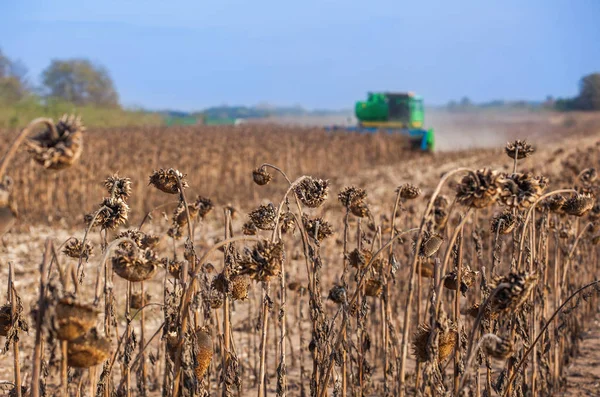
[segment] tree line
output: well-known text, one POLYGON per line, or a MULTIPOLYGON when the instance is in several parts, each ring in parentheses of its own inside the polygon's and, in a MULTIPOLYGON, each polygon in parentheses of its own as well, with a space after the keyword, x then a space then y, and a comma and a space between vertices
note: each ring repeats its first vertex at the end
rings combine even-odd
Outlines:
POLYGON ((473 103, 468 97, 464 97, 459 101, 451 100, 445 107, 451 111, 462 111, 466 110, 490 108, 501 109, 516 109, 539 108, 551 109, 561 111, 600 111, 600 73, 592 73, 581 78, 579 85, 579 94, 572 98, 559 98, 555 99, 549 95, 544 102, 518 101, 510 101, 498 100, 485 103, 473 103))
POLYGON ((78 106, 94 106, 110 108, 119 108, 119 98, 112 79, 107 69, 100 65, 85 59, 52 60, 49 65, 41 74, 41 86, 35 88, 27 78, 27 69, 22 63, 11 59, 0 50, 0 105, 10 105, 18 102, 28 97, 53 98, 60 99, 78 106))

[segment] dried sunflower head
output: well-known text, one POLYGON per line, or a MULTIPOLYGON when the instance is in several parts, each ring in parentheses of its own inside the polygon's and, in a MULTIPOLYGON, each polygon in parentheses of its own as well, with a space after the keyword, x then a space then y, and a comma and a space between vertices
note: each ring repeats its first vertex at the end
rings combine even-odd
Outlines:
MULTIPOLYGON (((472 271, 468 265, 462 269, 460 291, 464 296, 468 290, 471 285, 475 282, 478 275, 480 271, 472 271)), ((456 291, 457 289, 457 273, 455 269, 447 274, 444 278, 444 286, 448 289, 456 291)))
POLYGON ((110 197, 117 198, 124 200, 128 199, 130 197, 132 189, 131 188, 131 182, 130 178, 125 178, 119 177, 116 173, 109 177, 104 181, 104 185, 108 192, 110 197))
POLYGON ((279 223, 282 234, 286 234, 295 230, 296 224, 295 218, 293 214, 291 212, 287 211, 280 215, 280 218, 279 223))
POLYGON ((584 215, 594 207, 595 201, 595 197, 590 194, 576 194, 571 197, 563 204, 562 209, 566 214, 580 217, 584 215))
POLYGON ((379 297, 383 290, 383 285, 382 281, 378 279, 373 278, 368 280, 367 280, 365 284, 365 294, 366 296, 375 297, 379 297))
POLYGON ((282 240, 274 243, 264 240, 257 243, 255 247, 251 250, 246 248, 238 263, 240 268, 239 275, 247 275, 251 278, 257 281, 267 282, 273 277, 279 277, 281 270, 281 266, 285 258, 284 246, 282 240))
POLYGON ((333 231, 330 223, 326 221, 322 218, 318 218, 312 219, 305 215, 303 215, 303 224, 308 236, 316 241, 321 242, 332 235, 333 231))
POLYGON ((559 214, 563 214, 564 212, 562 208, 566 201, 565 197, 561 195, 553 195, 548 197, 542 201, 542 207, 548 210, 559 214))
POLYGON ((598 176, 598 174, 596 168, 591 167, 593 168, 588 168, 582 171, 578 176, 578 178, 584 186, 588 186, 590 185, 597 180, 598 176))
MULTIPOLYGON (((214 208, 214 205, 211 199, 206 197, 198 196, 194 203, 193 202, 193 206, 197 211, 197 213, 200 218, 204 219, 209 212, 214 208)), ((233 211, 232 213, 232 218, 233 216, 233 211)))
POLYGON ((538 278, 536 274, 516 273, 510 273, 509 275, 499 279, 493 293, 493 297, 491 301, 491 306, 493 310, 500 311, 516 311, 526 300, 536 284, 538 278))
POLYGON ((110 357, 111 347, 111 343, 107 338, 101 337, 95 328, 92 328, 92 330, 84 335, 72 341, 67 344, 67 362, 68 366, 78 368, 87 368, 98 365, 110 357))
POLYGON ((272 179, 272 175, 268 172, 267 171, 265 167, 261 167, 254 170, 253 171, 253 179, 256 184, 260 186, 262 186, 268 184, 272 179))
POLYGON ((122 278, 133 282, 149 280, 155 275, 160 263, 154 251, 147 249, 130 249, 133 247, 127 247, 126 249, 120 248, 118 249, 112 259, 112 265, 114 272, 122 278))
MULTIPOLYGON (((419 256, 422 258, 428 258, 434 255, 439 249, 444 241, 443 237, 439 234, 435 233, 425 230, 423 233, 422 240, 419 252, 419 256)), ((413 242, 413 252, 416 250, 417 238, 413 242)))
POLYGON ((463 177, 461 181, 457 186, 456 191, 456 198, 457 202, 470 207, 479 209, 487 207, 495 202, 500 192, 499 183, 499 172, 484 168, 473 172, 471 172, 463 177))
POLYGON ((362 269, 368 265, 371 260, 373 255, 371 251, 367 249, 360 250, 356 248, 348 254, 349 263, 352 267, 362 269))
MULTIPOLYGON (((127 222, 129 210, 129 207, 125 201, 121 199, 109 197, 104 199, 100 205, 101 208, 106 207, 99 211, 92 226, 99 226, 103 229, 109 229, 113 230, 127 222)), ((87 214, 84 219, 88 225, 89 225, 93 218, 94 214, 87 214)))
POLYGON ((441 195, 441 194, 437 196, 436 197, 433 204, 434 204, 434 207, 440 208, 444 208, 448 207, 449 203, 449 202, 448 198, 444 195, 441 195))
POLYGON ((520 173, 508 175, 503 177, 501 183, 501 188, 500 199, 503 204, 511 208, 515 208, 522 210, 529 208, 540 196, 543 192, 544 188, 540 184, 540 179, 535 177, 530 173, 524 174, 520 173))
POLYGON ((496 335, 492 334, 487 334, 482 338, 485 338, 483 344, 483 349, 486 355, 499 360, 505 360, 512 354, 514 350, 514 346, 512 342, 508 339, 502 338, 496 335))
POLYGON ((56 135, 51 129, 47 129, 27 141, 28 151, 37 163, 48 169, 58 170, 66 168, 75 163, 81 156, 83 144, 83 134, 85 130, 80 118, 73 115, 63 115, 55 126, 56 135))
POLYGON ((346 208, 350 208, 354 204, 362 201, 367 198, 367 194, 364 189, 353 186, 345 187, 338 195, 338 199, 342 205, 346 208))
POLYGON ((258 233, 258 229, 253 221, 249 220, 251 221, 246 222, 242 227, 242 233, 245 235, 255 235, 258 233))
MULTIPOLYGON (((457 329, 455 325, 451 323, 448 327, 442 327, 439 332, 438 337, 438 358, 439 362, 442 362, 449 357, 457 343, 458 337, 457 329)), ((428 361, 427 347, 432 330, 428 324, 424 323, 418 326, 417 330, 413 335, 412 349, 417 361, 422 362, 428 361)))
POLYGON ((303 204, 310 208, 316 208, 322 205, 324 201, 328 198, 329 188, 329 181, 318 179, 311 177, 305 177, 294 188, 296 195, 303 204))
POLYGON ((346 302, 347 297, 346 290, 342 285, 334 285, 330 290, 329 292, 328 299, 338 304, 342 304, 346 302))
POLYGON ((399 194, 402 199, 408 200, 412 200, 418 198, 421 194, 421 189, 411 184, 404 184, 402 185, 396 189, 396 193, 399 194))
POLYGON ((354 203, 349 208, 352 214, 360 218, 370 217, 370 211, 368 205, 363 201, 359 201, 354 203))
MULTIPOLYGON (((145 233, 137 229, 128 229, 118 234, 114 239, 127 238, 133 240, 140 249, 154 249, 158 244, 160 240, 158 236, 145 233)), ((124 249, 127 244, 127 241, 120 244, 124 249)))
POLYGON ((508 142, 505 148, 505 153, 512 159, 522 159, 531 156, 535 152, 535 148, 531 145, 526 142, 526 140, 516 140, 513 142, 508 142))
POLYGON ((158 189, 166 193, 173 194, 179 193, 178 178, 181 180, 181 184, 184 189, 188 187, 188 183, 185 180, 186 175, 183 174, 177 170, 172 168, 165 170, 161 168, 161 169, 154 171, 149 178, 149 183, 158 189))
POLYGON ((93 247, 89 241, 85 241, 85 248, 81 241, 75 238, 71 238, 65 245, 63 249, 63 253, 68 256, 72 258, 79 259, 80 256, 87 261, 91 255, 93 251, 93 247))
POLYGON ((249 213, 249 216, 251 220, 259 229, 264 230, 273 230, 275 227, 275 222, 277 211, 273 203, 270 203, 266 205, 261 205, 256 209, 249 213))
POLYGON ((507 210, 492 218, 491 225, 491 231, 494 233, 498 233, 504 235, 511 233, 514 230, 518 223, 518 218, 509 210, 507 210))

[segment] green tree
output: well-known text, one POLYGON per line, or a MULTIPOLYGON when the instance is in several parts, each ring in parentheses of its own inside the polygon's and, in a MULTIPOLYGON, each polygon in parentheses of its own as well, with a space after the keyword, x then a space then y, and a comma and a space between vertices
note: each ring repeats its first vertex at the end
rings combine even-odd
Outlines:
POLYGON ((118 107, 118 95, 116 91, 112 80, 108 72, 105 68, 86 59, 71 59, 69 60, 53 60, 47 69, 43 70, 42 77, 43 85, 50 97, 55 97, 60 98, 77 105, 94 105, 104 107, 118 107))
POLYGON ((13 61, 4 54, 0 48, 0 102, 9 103, 14 103, 20 100, 28 93, 28 89, 26 79, 26 68, 21 63, 13 61))
POLYGON ((578 107, 582 110, 600 110, 600 73, 594 73, 583 77, 580 82, 580 91, 579 95, 576 99, 578 107))

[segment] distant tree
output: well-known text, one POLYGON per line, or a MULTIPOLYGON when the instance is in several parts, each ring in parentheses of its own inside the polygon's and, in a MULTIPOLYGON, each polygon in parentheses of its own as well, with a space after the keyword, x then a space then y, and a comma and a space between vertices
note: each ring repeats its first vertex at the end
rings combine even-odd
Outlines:
POLYGON ((85 59, 72 59, 70 60, 53 60, 47 69, 43 70, 42 77, 43 84, 49 96, 61 98, 78 105, 95 105, 105 107, 118 107, 118 96, 108 72, 104 67, 95 64, 85 59))
POLYGON ((28 89, 26 79, 26 68, 21 63, 13 61, 9 58, 0 49, 0 102, 13 103, 23 98, 28 93, 28 89))
POLYGON ((576 99, 577 107, 582 110, 600 110, 600 73, 594 73, 583 77, 580 82, 580 91, 579 95, 576 99))
POLYGON ((462 98, 460 102, 460 106, 464 108, 468 108, 471 107, 472 103, 470 99, 466 96, 462 98))

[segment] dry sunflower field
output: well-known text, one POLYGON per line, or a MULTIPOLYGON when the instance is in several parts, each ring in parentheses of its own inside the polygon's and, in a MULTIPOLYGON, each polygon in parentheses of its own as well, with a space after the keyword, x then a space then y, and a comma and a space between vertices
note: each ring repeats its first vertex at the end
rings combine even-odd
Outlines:
POLYGON ((407 151, 401 137, 390 135, 330 134, 318 129, 257 124, 238 127, 135 128, 85 129, 85 121, 68 115, 59 120, 37 119, 22 131, 4 130, 0 167, 0 224, 3 241, 0 294, 0 335, 5 341, 0 369, 0 392, 12 396, 389 396, 544 396, 562 392, 581 348, 581 335, 592 327, 598 311, 598 245, 600 241, 599 164, 600 118, 580 114, 576 121, 521 123, 501 130, 506 146, 423 154, 407 151))

